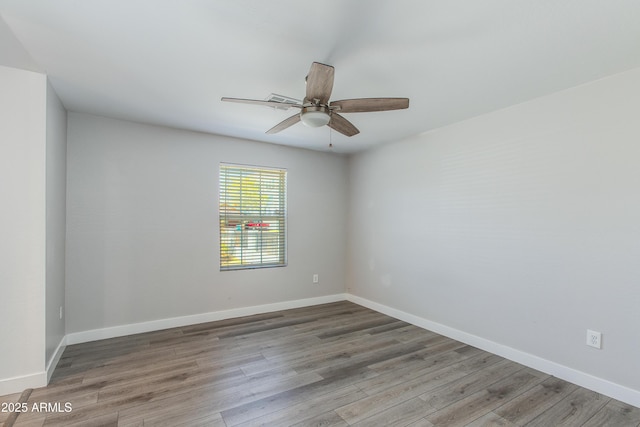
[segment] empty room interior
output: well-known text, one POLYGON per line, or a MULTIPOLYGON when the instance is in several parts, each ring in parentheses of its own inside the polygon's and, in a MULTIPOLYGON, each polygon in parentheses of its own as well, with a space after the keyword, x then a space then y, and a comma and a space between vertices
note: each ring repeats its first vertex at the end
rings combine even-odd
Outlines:
POLYGON ((640 425, 640 1, 327 1, 315 3, 288 0, 216 2, 0 0, 0 405, 0 422, 7 426, 169 425, 173 426, 324 425, 407 426, 640 425))

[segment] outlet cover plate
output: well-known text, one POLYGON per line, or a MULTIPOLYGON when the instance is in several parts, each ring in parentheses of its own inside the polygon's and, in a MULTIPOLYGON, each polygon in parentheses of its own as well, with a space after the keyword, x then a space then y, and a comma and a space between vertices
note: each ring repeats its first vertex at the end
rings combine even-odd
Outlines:
POLYGON ((589 346, 599 349, 603 348, 602 347, 601 345, 602 335, 600 332, 589 330, 587 330, 587 335, 586 344, 589 346))

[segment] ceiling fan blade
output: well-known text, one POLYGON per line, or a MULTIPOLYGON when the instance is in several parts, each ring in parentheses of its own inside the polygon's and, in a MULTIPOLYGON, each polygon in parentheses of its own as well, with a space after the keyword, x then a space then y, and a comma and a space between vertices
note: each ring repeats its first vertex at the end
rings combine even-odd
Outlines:
POLYGON ((296 114, 286 119, 267 131, 266 133, 268 134, 272 134, 277 133, 297 123, 301 120, 300 118, 300 114, 296 114))
POLYGON ((331 102, 330 108, 340 107, 335 110, 342 113, 365 112, 385 111, 403 109, 409 108, 409 98, 360 98, 358 99, 348 99, 331 102))
POLYGON ((282 109, 288 109, 292 107, 298 108, 302 108, 302 105, 285 102, 270 101, 260 100, 246 99, 236 98, 222 97, 220 101, 231 102, 249 104, 260 105, 282 109))
POLYGON ((332 113, 331 118, 328 124, 328 126, 340 133, 350 137, 359 133, 359 131, 353 124, 343 117, 336 113, 332 113))
POLYGON ((313 62, 306 80, 306 93, 305 102, 314 102, 314 100, 318 100, 320 104, 327 105, 332 91, 334 79, 334 67, 316 62, 313 62))

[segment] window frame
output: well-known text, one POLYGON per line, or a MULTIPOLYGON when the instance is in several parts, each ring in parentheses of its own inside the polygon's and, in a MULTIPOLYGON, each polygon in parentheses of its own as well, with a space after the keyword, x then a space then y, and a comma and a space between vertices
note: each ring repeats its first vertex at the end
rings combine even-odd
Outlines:
POLYGON ((286 267, 288 263, 288 208, 287 204, 288 190, 287 176, 288 172, 286 168, 220 162, 218 174, 219 252, 220 271, 232 271, 263 268, 286 267), (243 177, 249 176, 255 179, 256 173, 259 178, 259 196, 253 195, 244 200, 242 194, 243 182, 243 177), (235 258, 237 262, 229 262, 229 249, 222 247, 233 240, 233 248, 237 246, 238 236, 240 237, 240 256, 235 258), (234 185, 240 185, 240 195, 236 195, 227 181, 231 177, 241 180, 234 185), (257 207, 248 209, 250 213, 238 211, 237 206, 241 206, 243 199, 247 204, 258 203, 257 207), (246 245, 248 247, 252 233, 255 247, 254 254, 244 256, 246 245), (274 233, 276 243, 265 242, 265 233, 274 233), (277 224, 276 229, 262 229, 259 224, 277 224), (282 211, 268 214, 267 210, 276 206, 282 211), (278 179, 267 179, 263 181, 263 172, 268 177, 277 175, 278 179), (277 194, 276 203, 270 203, 269 197, 277 194), (273 186, 282 188, 274 193, 273 186), (264 261, 264 257, 271 257, 271 261, 264 261), (230 221, 234 224, 235 229, 231 230, 230 221), (267 205, 263 201, 263 197, 267 198, 267 205), (260 259, 256 262, 257 252, 260 259), (234 197, 229 197, 231 192, 234 197), (269 218, 269 222, 264 221, 269 218))

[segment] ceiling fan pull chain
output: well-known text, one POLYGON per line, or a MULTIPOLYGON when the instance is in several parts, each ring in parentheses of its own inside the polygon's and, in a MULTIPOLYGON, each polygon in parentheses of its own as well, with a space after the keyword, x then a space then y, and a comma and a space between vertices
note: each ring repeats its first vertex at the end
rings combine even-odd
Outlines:
POLYGON ((333 149, 332 138, 332 128, 329 127, 328 130, 329 128, 329 149, 333 149))

